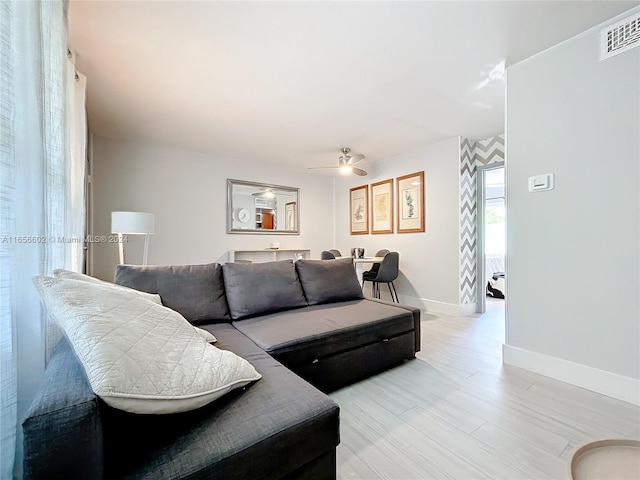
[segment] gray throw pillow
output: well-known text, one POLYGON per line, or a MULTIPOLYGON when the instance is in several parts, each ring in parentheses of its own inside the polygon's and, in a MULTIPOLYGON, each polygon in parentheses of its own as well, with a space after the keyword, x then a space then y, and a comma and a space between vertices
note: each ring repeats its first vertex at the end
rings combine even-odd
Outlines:
POLYGON ((328 261, 318 260, 300 260, 296 262, 296 269, 306 298, 309 305, 313 305, 361 299, 364 297, 351 259, 337 259, 328 261))
POLYGON ((223 265, 224 280, 231 318, 235 320, 268 313, 307 306, 305 298, 292 261, 287 260, 283 261, 247 264, 235 263, 228 263, 223 265))
POLYGON ((117 265, 114 283, 145 292, 159 294, 164 305, 178 312, 191 323, 207 323, 213 321, 230 320, 229 311, 225 294, 221 265, 217 263, 199 265, 151 265, 147 266, 131 265, 117 265))

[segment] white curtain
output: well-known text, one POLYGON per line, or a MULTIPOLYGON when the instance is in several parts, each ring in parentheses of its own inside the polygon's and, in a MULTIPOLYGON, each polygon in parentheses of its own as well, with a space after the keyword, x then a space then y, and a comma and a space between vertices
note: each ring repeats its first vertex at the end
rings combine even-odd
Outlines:
POLYGON ((0 2, 0 230, 0 303, 0 479, 11 478, 13 466, 16 418, 17 412, 17 391, 15 329, 15 320, 13 314, 14 303, 10 300, 15 297, 14 287, 13 268, 8 268, 8 264, 15 263, 13 246, 3 243, 4 237, 14 231, 15 204, 12 184, 15 180, 15 142, 13 134, 13 125, 15 116, 14 105, 14 81, 15 75, 12 62, 7 61, 11 55, 11 39, 13 35, 12 22, 12 6, 7 2, 0 2))
POLYGON ((86 132, 84 108, 84 79, 75 82, 73 67, 67 58, 65 4, 62 0, 44 1, 0 1, 0 152, 2 156, 0 163, 0 301, 1 361, 0 368, 2 391, 0 397, 0 479, 21 475, 21 422, 40 383, 46 360, 60 337, 59 331, 43 311, 31 280, 34 275, 50 274, 54 268, 80 269, 84 234, 84 179, 86 132))

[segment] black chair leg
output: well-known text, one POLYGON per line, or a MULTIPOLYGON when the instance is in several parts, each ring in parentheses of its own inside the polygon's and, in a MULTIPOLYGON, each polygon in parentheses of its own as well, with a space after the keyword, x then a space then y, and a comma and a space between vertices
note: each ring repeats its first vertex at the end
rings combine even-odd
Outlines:
POLYGON ((397 303, 400 303, 398 295, 394 285, 393 282, 390 282, 390 293, 392 288, 393 292, 391 296, 392 296, 392 300, 397 303), (395 298, 394 300, 394 296, 395 294, 395 298))

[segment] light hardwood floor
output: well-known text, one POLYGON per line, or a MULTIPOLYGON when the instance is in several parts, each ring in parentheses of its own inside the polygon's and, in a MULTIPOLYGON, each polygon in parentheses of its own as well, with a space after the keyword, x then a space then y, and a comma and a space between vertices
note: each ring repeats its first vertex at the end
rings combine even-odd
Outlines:
POLYGON ((504 310, 500 300, 490 300, 485 315, 470 317, 448 317, 423 314, 422 331, 422 349, 416 359, 330 395, 341 406, 341 443, 338 448, 338 479, 568 479, 567 464, 573 450, 582 443, 601 438, 640 438, 640 408, 614 399, 520 369, 502 365, 501 348, 504 338, 504 310))

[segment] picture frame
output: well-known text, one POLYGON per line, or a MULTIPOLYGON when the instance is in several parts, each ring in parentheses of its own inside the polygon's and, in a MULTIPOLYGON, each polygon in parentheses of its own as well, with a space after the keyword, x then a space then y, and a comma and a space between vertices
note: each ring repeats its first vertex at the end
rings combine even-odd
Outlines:
POLYGON ((349 197, 350 213, 350 229, 351 235, 365 234, 369 234, 369 218, 368 195, 368 185, 362 185, 364 186, 355 187, 350 189, 349 197))
POLYGON ((297 230, 296 221, 296 202, 289 202, 285 204, 285 230, 289 231, 293 231, 297 230))
POLYGON ((388 179, 371 184, 371 208, 372 212, 371 223, 371 234, 386 234, 393 233, 394 229, 393 206, 394 201, 393 196, 393 179, 388 179))
POLYGON ((424 171, 421 171, 396 178, 397 233, 412 233, 425 231, 424 171))

